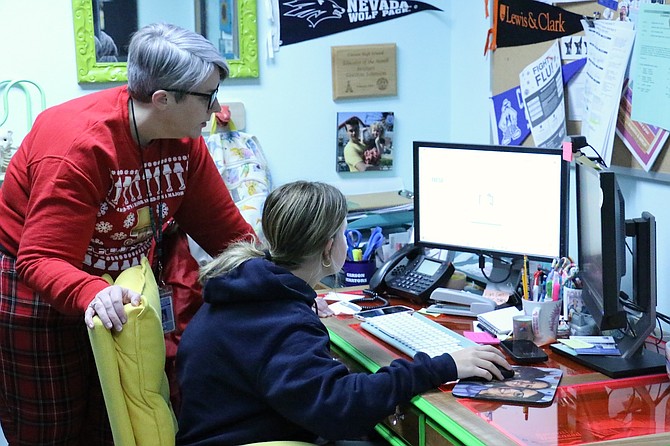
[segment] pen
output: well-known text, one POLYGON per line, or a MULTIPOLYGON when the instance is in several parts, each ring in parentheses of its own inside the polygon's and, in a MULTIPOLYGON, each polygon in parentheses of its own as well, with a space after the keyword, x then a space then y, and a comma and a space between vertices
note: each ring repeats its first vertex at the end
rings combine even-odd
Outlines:
POLYGON ((533 280, 533 284, 532 301, 539 301, 541 293, 541 288, 544 275, 543 270, 539 264, 536 271, 534 274, 533 280))
POLYGON ((553 292, 553 285, 555 278, 555 272, 552 268, 547 274, 545 281, 545 296, 543 300, 544 301, 549 301, 553 300, 552 294, 553 292))
POLYGON ((529 297, 528 273, 528 259, 527 255, 524 255, 523 271, 522 275, 523 295, 523 299, 528 301, 529 297))

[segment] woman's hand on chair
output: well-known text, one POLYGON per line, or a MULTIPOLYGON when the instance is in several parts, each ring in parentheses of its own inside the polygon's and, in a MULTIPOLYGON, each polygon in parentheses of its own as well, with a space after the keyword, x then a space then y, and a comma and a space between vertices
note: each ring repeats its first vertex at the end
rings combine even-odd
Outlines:
POLYGON ((100 291, 91 301, 87 307, 84 315, 84 319, 87 326, 92 329, 94 328, 93 320, 93 316, 97 314, 105 327, 109 329, 113 328, 117 331, 122 331, 122 325, 126 323, 127 317, 124 308, 125 303, 130 303, 134 306, 138 306, 140 302, 140 294, 136 292, 116 285, 112 285, 100 291))

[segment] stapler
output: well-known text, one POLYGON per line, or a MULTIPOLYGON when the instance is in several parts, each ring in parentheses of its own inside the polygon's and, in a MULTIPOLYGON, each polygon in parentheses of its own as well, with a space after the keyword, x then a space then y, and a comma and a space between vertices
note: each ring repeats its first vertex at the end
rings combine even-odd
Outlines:
POLYGON ((427 311, 432 312, 455 315, 475 317, 479 314, 490 311, 495 310, 496 304, 493 300, 471 292, 446 288, 437 288, 430 294, 430 299, 437 302, 428 307, 427 311))

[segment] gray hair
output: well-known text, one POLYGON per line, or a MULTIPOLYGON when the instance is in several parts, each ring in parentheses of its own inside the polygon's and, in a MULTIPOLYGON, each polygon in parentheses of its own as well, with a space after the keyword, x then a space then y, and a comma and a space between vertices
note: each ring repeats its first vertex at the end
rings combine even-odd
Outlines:
POLYGON ((297 181, 280 186, 271 192, 265 202, 262 215, 262 229, 267 241, 265 246, 245 241, 234 243, 220 255, 200 270, 200 280, 204 282, 209 279, 228 272, 237 267, 245 261, 257 257, 265 257, 278 265, 290 268, 298 266, 311 257, 319 255, 330 239, 335 237, 347 214, 347 206, 346 199, 340 190, 330 185, 318 182, 297 181))
POLYGON ((208 78, 214 70, 218 68, 221 82, 228 77, 229 71, 225 60, 213 44, 200 34, 171 24, 155 23, 143 27, 134 34, 129 45, 127 69, 129 91, 133 98, 139 101, 148 102, 154 92, 160 89, 178 89, 190 91, 208 78))

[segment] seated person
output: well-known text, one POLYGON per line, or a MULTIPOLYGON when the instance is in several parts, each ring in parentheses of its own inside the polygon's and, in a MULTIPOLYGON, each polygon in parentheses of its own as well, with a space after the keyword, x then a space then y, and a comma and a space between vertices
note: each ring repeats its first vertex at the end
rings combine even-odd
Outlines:
POLYGON ((412 360, 398 359, 374 374, 352 373, 331 355, 328 331, 314 310, 316 294, 313 288, 321 279, 340 270, 345 260, 347 248, 345 237, 347 206, 345 196, 334 187, 318 182, 293 182, 275 189, 267 198, 262 215, 262 228, 268 243, 265 250, 249 242, 233 244, 219 256, 201 269, 200 278, 204 285, 204 303, 185 330, 177 354, 177 373, 182 397, 177 445, 231 445, 278 440, 304 441, 357 439, 371 433, 375 425, 394 412, 396 406, 445 382, 472 376, 503 379, 497 364, 510 369, 502 354, 492 346, 478 346, 432 358, 420 352, 412 360))

